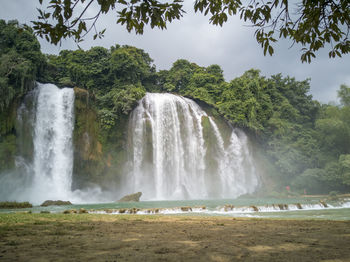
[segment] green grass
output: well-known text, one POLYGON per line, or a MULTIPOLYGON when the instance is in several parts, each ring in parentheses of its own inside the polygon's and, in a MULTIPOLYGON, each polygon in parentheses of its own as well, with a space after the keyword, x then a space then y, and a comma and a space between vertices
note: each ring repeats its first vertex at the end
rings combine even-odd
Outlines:
MULTIPOLYGON (((112 215, 114 216, 95 214, 68 214, 26 213, 19 212, 17 213, 0 213, 0 236, 4 237, 12 234, 20 229, 21 235, 31 235, 37 232, 34 228, 38 230, 50 230, 49 235, 59 236, 68 235, 71 230, 70 229, 81 231, 91 231, 91 226, 87 224, 92 221, 109 222, 119 222, 127 220, 130 221, 155 219, 152 217, 141 217, 137 215, 112 215)), ((9 245, 16 245, 16 243, 9 243, 9 245)))
POLYGON ((60 223, 99 221, 107 222, 128 221, 133 221, 156 220, 163 215, 151 215, 147 216, 139 215, 127 215, 129 214, 117 215, 91 214, 74 214, 52 213, 23 213, 20 212, 16 213, 0 213, 0 232, 1 228, 22 225, 40 225, 60 223))

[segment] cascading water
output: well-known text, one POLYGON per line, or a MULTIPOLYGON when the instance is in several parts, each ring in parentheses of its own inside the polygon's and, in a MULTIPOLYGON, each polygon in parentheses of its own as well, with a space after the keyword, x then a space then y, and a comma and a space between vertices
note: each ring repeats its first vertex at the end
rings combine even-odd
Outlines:
POLYGON ((130 192, 142 191, 144 199, 192 199, 215 198, 233 198, 243 194, 253 192, 259 184, 248 148, 247 138, 243 132, 232 129, 229 141, 226 145, 218 127, 213 119, 209 116, 192 100, 179 96, 168 94, 147 93, 145 97, 141 99, 138 106, 131 114, 129 125, 129 139, 128 143, 129 161, 128 165, 131 170, 127 177, 125 184, 130 192))
POLYGON ((26 96, 23 103, 18 110, 17 123, 16 127, 18 138, 19 154, 16 159, 16 169, 7 174, 3 175, 0 182, 0 197, 5 200, 28 201, 35 204, 39 204, 48 199, 54 199, 72 200, 71 184, 72 182, 73 150, 72 139, 74 124, 74 91, 70 88, 66 88, 60 89, 52 84, 42 84, 38 83, 36 88, 26 96))
POLYGON ((66 88, 60 89, 52 84, 38 84, 38 92, 33 144, 34 148, 33 169, 34 173, 33 184, 33 195, 37 200, 54 199, 66 199, 71 191, 73 160, 73 152, 72 137, 74 125, 73 113, 74 107, 74 91, 70 88, 66 88))
POLYGON ((60 89, 53 84, 38 84, 37 88, 28 95, 18 111, 18 124, 16 128, 18 136, 19 154, 16 160, 17 169, 0 177, 0 198, 4 200, 29 201, 37 205, 48 199, 70 200, 76 203, 110 201, 120 194, 139 191, 143 191, 143 199, 194 199, 217 198, 234 198, 242 194, 253 192, 258 185, 258 179, 249 150, 247 138, 242 131, 229 128, 229 135, 224 136, 215 119, 208 115, 192 100, 179 96, 168 94, 148 94, 140 101, 138 106, 131 114, 129 124, 128 153, 129 157, 128 166, 130 171, 120 185, 121 191, 102 192, 97 186, 81 191, 71 191, 73 164, 73 144, 72 140, 74 125, 74 90, 69 88, 60 89))

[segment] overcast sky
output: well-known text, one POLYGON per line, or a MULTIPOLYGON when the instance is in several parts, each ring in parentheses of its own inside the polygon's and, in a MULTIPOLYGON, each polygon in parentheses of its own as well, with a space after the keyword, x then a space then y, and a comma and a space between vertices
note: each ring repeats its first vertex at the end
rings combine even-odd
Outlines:
MULTIPOLYGON (((228 81, 243 74, 247 70, 253 68, 260 69, 263 75, 269 76, 274 74, 281 73, 285 76, 289 75, 299 80, 311 79, 311 93, 314 98, 325 103, 337 100, 336 91, 342 83, 350 86, 350 55, 346 55, 342 58, 328 59, 328 50, 323 50, 317 54, 317 58, 313 60, 311 64, 301 63, 300 58, 300 47, 296 46, 290 47, 291 43, 286 41, 279 42, 275 49, 275 53, 272 57, 263 55, 263 51, 254 38, 254 29, 244 25, 237 17, 229 17, 229 21, 222 27, 213 26, 209 24, 209 18, 199 14, 194 14, 192 1, 186 0, 185 9, 187 13, 180 21, 174 21, 164 30, 146 28, 143 35, 137 35, 130 33, 123 27, 116 24, 116 17, 113 13, 100 17, 97 27, 101 29, 106 28, 105 38, 92 41, 92 34, 88 35, 85 40, 80 46, 85 49, 95 46, 102 46, 108 48, 113 45, 118 44, 122 45, 127 44, 143 49, 153 58, 157 69, 169 69, 177 59, 186 59, 201 66, 208 66, 212 64, 219 64, 224 71, 225 78, 228 81)), ((37 17, 36 7, 39 7, 39 0, 0 0, 0 18, 5 20, 16 19, 21 23, 29 23, 37 17)), ((61 47, 52 45, 39 38, 44 53, 57 53, 62 49, 77 49, 76 44, 70 40, 62 42, 61 47)))

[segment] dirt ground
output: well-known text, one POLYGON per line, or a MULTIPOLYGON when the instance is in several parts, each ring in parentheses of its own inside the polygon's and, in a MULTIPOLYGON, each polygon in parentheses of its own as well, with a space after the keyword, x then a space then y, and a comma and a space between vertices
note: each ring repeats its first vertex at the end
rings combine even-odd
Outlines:
POLYGON ((0 261, 299 261, 350 261, 350 221, 275 220, 263 219, 240 219, 213 217, 145 216, 111 215, 66 215, 68 219, 58 218, 52 214, 42 215, 37 214, 29 219, 23 218, 10 217, 11 223, 0 218, 0 261))

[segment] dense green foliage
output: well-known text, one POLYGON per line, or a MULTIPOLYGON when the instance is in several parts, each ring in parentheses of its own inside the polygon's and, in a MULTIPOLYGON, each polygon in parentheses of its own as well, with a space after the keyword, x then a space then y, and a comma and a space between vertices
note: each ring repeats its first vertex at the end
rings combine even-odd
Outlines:
POLYGON ((21 97, 34 87, 34 80, 38 78, 42 72, 45 61, 44 56, 40 50, 40 46, 31 29, 25 26, 20 26, 17 21, 9 21, 7 24, 4 20, 0 20, 0 171, 13 167, 14 163, 14 154, 16 150, 15 145, 15 126, 17 103, 21 97))
POLYGON ((134 47, 117 45, 110 48, 94 47, 89 50, 63 51, 58 55, 42 55, 37 42, 30 30, 11 22, 7 24, 2 21, 0 25, 2 65, 0 69, 2 109, 1 113, 0 160, 1 167, 9 167, 16 152, 16 132, 14 124, 16 117, 16 110, 23 95, 29 91, 34 79, 63 86, 74 87, 75 93, 74 165, 75 187, 103 181, 109 184, 124 171, 120 168, 126 159, 125 151, 127 122, 128 116, 139 100, 148 92, 170 92, 192 98, 208 109, 214 117, 224 117, 232 126, 243 128, 250 137, 257 149, 256 154, 264 155, 258 167, 266 173, 274 183, 275 191, 283 191, 286 185, 290 185, 293 192, 326 193, 330 191, 349 191, 350 184, 350 88, 342 84, 338 93, 342 105, 322 105, 309 95, 309 80, 299 81, 293 78, 279 74, 268 78, 260 75, 259 70, 252 69, 229 82, 225 82, 222 69, 217 65, 203 67, 183 59, 177 60, 169 70, 162 70, 157 72, 149 55, 142 50, 134 47), (19 60, 7 58, 14 56, 19 60))
POLYGON ((56 83, 61 86, 76 86, 86 89, 94 95, 101 111, 99 113, 105 124, 103 128, 108 128, 109 125, 113 125, 113 119, 117 119, 120 114, 128 114, 137 101, 145 94, 145 88, 151 80, 151 77, 155 70, 151 65, 152 61, 148 54, 141 50, 134 47, 117 45, 109 50, 101 47, 95 47, 87 51, 80 50, 74 51, 62 51, 59 56, 48 55, 48 69, 45 75, 46 81, 56 83))
MULTIPOLYGON (((348 38, 350 27, 350 2, 346 0, 337 0, 331 1, 317 0, 290 1, 286 0, 262 1, 253 0, 248 2, 237 0, 197 0, 193 2, 195 12, 199 12, 210 16, 210 23, 221 26, 228 20, 229 16, 240 15, 240 19, 248 22, 256 28, 255 36, 257 41, 263 49, 266 56, 267 52, 272 55, 274 51, 272 43, 276 42, 278 38, 285 38, 294 43, 299 43, 303 46, 301 60, 309 62, 315 57, 315 52, 322 48, 330 46, 329 57, 341 56, 350 52, 350 42, 348 38)), ((182 0, 159 1, 155 0, 106 0, 102 1, 88 0, 57 0, 48 2, 43 9, 38 9, 39 13, 38 20, 33 22, 33 27, 38 35, 45 38, 52 43, 58 44, 62 38, 71 37, 78 42, 82 40, 86 34, 94 28, 96 33, 93 38, 103 37, 104 30, 97 32, 95 25, 101 14, 116 11, 116 22, 125 26, 128 31, 135 30, 136 33, 142 34, 145 25, 149 24, 152 28, 157 27, 165 30, 167 24, 182 17, 185 13, 182 0), (89 10, 97 12, 92 14, 89 10), (91 8, 95 3, 95 9, 91 8)), ((38 0, 41 5, 43 0, 38 0)))
POLYGON ((42 69, 44 62, 44 57, 41 52, 39 43, 29 28, 20 26, 17 21, 11 21, 7 23, 3 20, 0 20, 0 56, 1 60, 0 67, 0 113, 16 98, 24 94, 33 87, 33 82, 39 74, 42 69))

